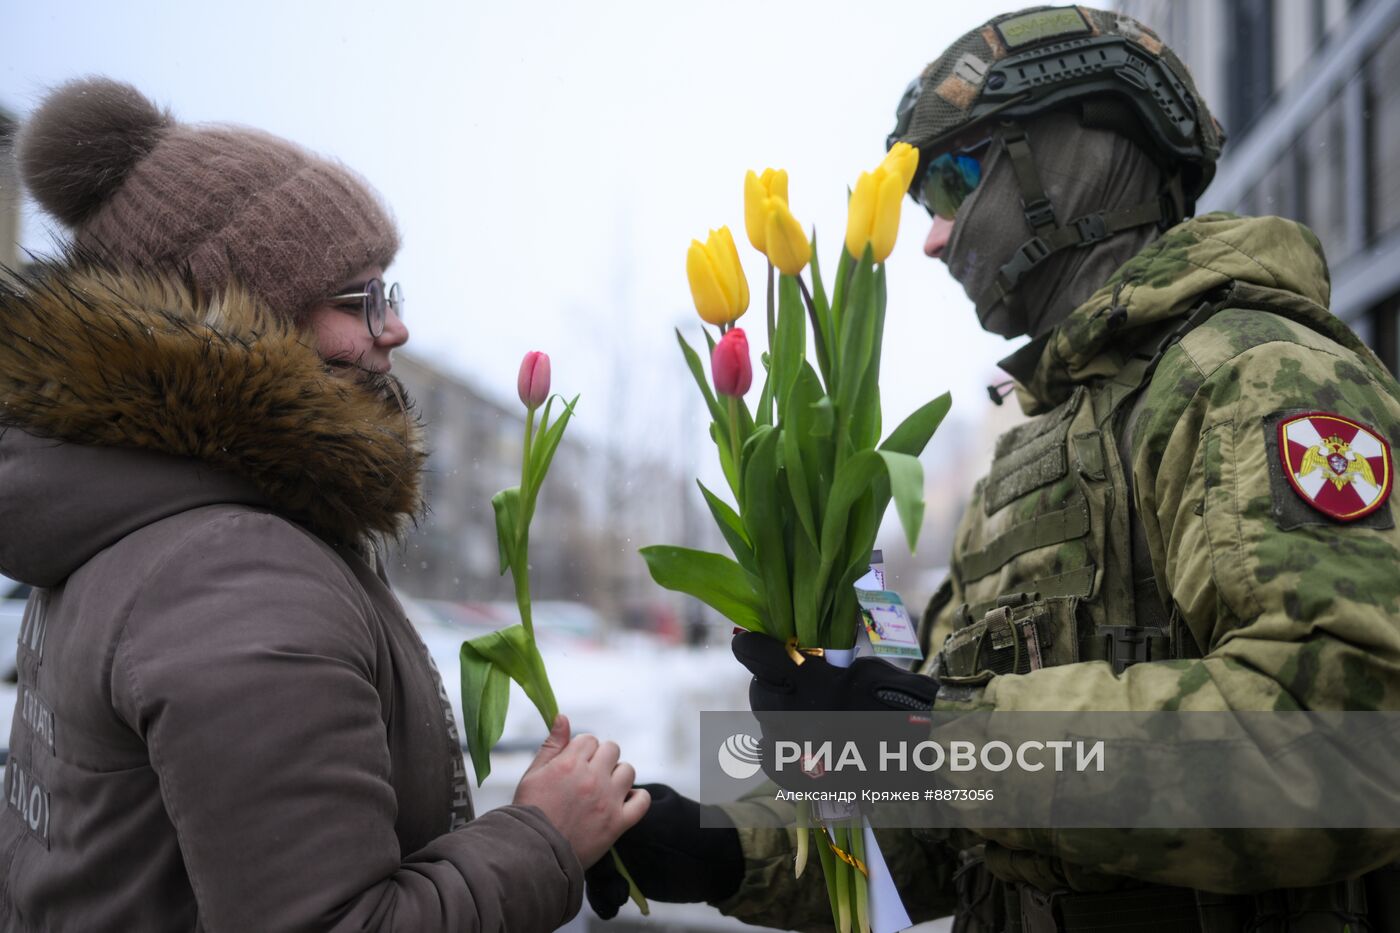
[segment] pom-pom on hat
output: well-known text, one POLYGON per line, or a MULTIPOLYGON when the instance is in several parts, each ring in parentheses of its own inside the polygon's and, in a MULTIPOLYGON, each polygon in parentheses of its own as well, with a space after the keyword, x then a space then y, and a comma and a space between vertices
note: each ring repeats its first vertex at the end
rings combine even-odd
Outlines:
POLYGON ((23 182, 43 208, 72 230, 75 243, 123 267, 189 273, 200 288, 213 293, 236 281, 264 300, 279 316, 299 322, 306 310, 367 266, 388 267, 398 249, 398 233, 388 211, 371 187, 354 172, 273 135, 242 127, 180 124, 128 84, 101 77, 75 80, 54 90, 28 119, 16 144, 23 182))

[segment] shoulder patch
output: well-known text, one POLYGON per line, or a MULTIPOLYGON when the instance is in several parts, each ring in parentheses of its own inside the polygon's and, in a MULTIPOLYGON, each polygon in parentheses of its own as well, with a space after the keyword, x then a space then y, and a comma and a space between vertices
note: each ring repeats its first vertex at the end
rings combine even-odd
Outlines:
POLYGON ((1360 519, 1376 511, 1386 502, 1393 484, 1393 459, 1389 444, 1372 428, 1339 414, 1313 411, 1290 415, 1279 419, 1277 427, 1277 455, 1284 474, 1294 492, 1314 509, 1336 520, 1348 522, 1360 519))

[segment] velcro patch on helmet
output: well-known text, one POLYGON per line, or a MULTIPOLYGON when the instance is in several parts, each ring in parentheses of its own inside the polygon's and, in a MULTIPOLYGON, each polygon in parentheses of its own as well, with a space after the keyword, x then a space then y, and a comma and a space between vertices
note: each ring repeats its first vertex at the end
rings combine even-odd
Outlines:
POLYGON ((1010 18, 994 24, 1004 46, 1013 51, 1029 45, 1042 43, 1053 39, 1092 34, 1091 24, 1075 6, 1032 12, 1010 18))
POLYGON ((1160 56, 1163 47, 1163 43, 1152 30, 1131 17, 1124 15, 1120 15, 1114 25, 1117 33, 1137 43, 1154 56, 1160 56))
POLYGON ((1352 419, 1331 412, 1308 412, 1279 419, 1277 430, 1277 452, 1284 474, 1295 493, 1314 509, 1336 520, 1350 522, 1370 515, 1386 502, 1393 484, 1393 461, 1389 445, 1375 430, 1352 419))
POLYGON ((935 93, 949 103, 965 112, 977 98, 978 88, 955 74, 949 76, 935 89, 935 93))

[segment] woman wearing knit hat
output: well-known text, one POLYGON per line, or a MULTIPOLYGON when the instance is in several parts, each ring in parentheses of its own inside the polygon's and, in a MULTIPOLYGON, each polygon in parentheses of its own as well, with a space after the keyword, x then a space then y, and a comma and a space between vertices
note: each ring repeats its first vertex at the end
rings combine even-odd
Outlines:
POLYGON ((371 189, 349 170, 257 130, 179 124, 125 84, 94 78, 62 87, 47 98, 22 131, 18 151, 23 178, 44 209, 73 230, 73 252, 0 284, 0 572, 34 585, 19 650, 20 682, 0 826, 0 925, 7 929, 116 930, 552 930, 572 917, 581 903, 582 873, 649 804, 612 744, 570 734, 562 717, 519 786, 514 804, 474 819, 458 739, 440 677, 389 588, 374 541, 397 532, 421 510, 419 428, 389 370, 391 351, 407 339, 398 294, 386 295, 381 279, 398 247, 395 226, 371 189))

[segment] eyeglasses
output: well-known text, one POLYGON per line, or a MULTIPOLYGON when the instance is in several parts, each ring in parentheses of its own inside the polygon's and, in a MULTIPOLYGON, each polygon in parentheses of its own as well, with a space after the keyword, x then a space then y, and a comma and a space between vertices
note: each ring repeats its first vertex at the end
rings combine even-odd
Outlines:
POLYGON ((404 318, 405 302, 403 290, 397 282, 389 286, 386 296, 385 284, 380 278, 371 278, 363 285, 363 291, 330 296, 329 301, 336 304, 346 304, 358 302, 363 313, 370 335, 375 339, 383 334, 388 310, 391 306, 400 319, 404 318))
POLYGON ((921 178, 911 189, 914 197, 931 215, 952 221, 961 204, 981 182, 983 174, 983 163, 992 140, 990 136, 971 145, 940 154, 928 163, 921 178))

